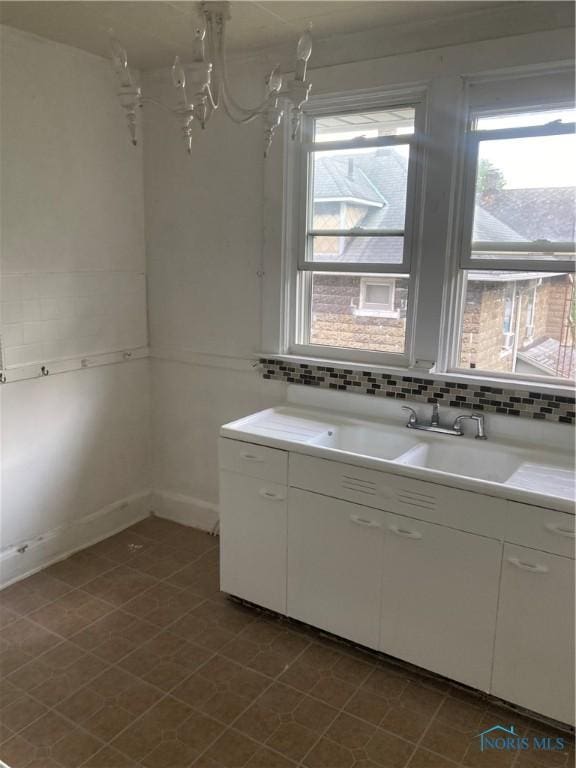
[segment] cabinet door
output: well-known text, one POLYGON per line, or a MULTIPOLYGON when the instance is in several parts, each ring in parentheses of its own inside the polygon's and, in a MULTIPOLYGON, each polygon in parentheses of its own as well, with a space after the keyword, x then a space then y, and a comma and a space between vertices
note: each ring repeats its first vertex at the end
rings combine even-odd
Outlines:
POLYGON ((492 691, 494 695, 566 723, 574 724, 574 560, 512 545, 506 545, 504 551, 501 592, 498 614, 492 691))
POLYGON ((495 540, 399 516, 389 516, 385 533, 381 642, 380 649, 385 652, 482 690, 489 690, 497 607, 499 575, 502 545, 495 540))
POLYGON ((378 646, 382 560, 382 526, 386 515, 381 511, 303 491, 290 488, 288 520, 288 615, 374 649, 378 646))
POLYGON ((220 573, 222 590, 262 606, 284 614, 286 610, 286 546, 287 512, 286 487, 243 475, 222 470, 220 474, 220 542, 221 556, 220 573))

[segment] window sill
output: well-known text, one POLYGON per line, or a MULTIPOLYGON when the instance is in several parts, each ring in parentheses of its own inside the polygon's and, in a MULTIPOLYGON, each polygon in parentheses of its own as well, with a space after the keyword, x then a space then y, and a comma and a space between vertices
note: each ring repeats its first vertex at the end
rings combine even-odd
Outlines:
POLYGON ((258 358, 279 360, 294 364, 329 367, 358 371, 370 371, 376 373, 384 373, 415 378, 425 378, 433 381, 452 382, 467 384, 471 387, 489 386, 503 389, 529 391, 553 395, 574 396, 575 390, 573 384, 549 384, 518 379, 478 376, 467 374, 450 372, 440 373, 428 368, 418 367, 408 367, 377 365, 368 362, 364 363, 335 359, 286 354, 277 354, 266 352, 258 353, 258 358))
POLYGON ((399 319, 400 315, 398 311, 394 310, 376 309, 366 309, 362 308, 360 309, 354 309, 353 312, 354 316, 361 317, 373 317, 391 319, 399 319))

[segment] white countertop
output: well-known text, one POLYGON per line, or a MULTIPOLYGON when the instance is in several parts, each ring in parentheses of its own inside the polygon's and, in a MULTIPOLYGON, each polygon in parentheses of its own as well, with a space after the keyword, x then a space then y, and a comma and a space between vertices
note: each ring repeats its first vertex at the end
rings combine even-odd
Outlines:
MULTIPOLYGON (((395 423, 379 419, 361 419, 322 409, 287 405, 265 410, 225 425, 220 430, 221 437, 229 438, 382 471, 394 474, 561 511, 574 514, 575 485, 574 480, 573 458, 562 451, 557 451, 547 446, 537 448, 518 442, 490 438, 477 447, 482 451, 496 451, 513 455, 519 466, 504 483, 424 467, 411 465, 350 450, 342 450, 317 443, 333 430, 354 427, 374 431, 379 430, 389 438, 392 434, 401 440, 409 431, 395 423)), ((450 448, 455 446, 474 447, 474 438, 467 436, 435 435, 431 438, 431 433, 420 432, 415 439, 442 441, 450 448)))

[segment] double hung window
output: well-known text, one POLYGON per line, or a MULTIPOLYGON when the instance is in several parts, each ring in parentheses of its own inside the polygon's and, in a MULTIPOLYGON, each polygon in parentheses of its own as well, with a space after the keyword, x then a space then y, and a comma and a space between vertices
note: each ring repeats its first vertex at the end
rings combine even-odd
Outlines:
POLYGON ((440 103, 421 90, 388 99, 374 94, 312 99, 298 146, 288 218, 294 220, 289 281, 289 323, 285 353, 305 357, 377 365, 433 369, 437 373, 560 384, 575 381, 576 306, 574 280, 576 213, 576 157, 575 110, 565 70, 537 75, 462 82, 440 103))
POLYGON ((575 317, 573 265, 576 216, 575 161, 576 157, 575 109, 556 107, 520 111, 472 113, 466 144, 465 214, 459 276, 462 288, 462 301, 457 323, 456 368, 535 379, 541 378, 574 379, 576 360, 574 351, 575 317))
POLYGON ((407 361, 412 285, 413 228, 417 177, 416 127, 419 111, 417 104, 401 104, 391 107, 307 116, 304 128, 304 140, 301 147, 302 203, 297 283, 298 321, 296 329, 296 346, 299 351, 327 357, 334 355, 354 359, 398 362, 407 361))

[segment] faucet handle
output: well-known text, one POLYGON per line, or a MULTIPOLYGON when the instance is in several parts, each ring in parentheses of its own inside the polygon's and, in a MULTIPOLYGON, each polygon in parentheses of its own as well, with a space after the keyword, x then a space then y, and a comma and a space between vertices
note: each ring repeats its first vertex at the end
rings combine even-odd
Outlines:
POLYGON ((410 414, 408 422, 409 425, 415 424, 417 420, 417 415, 415 410, 408 406, 404 405, 400 408, 410 414))

